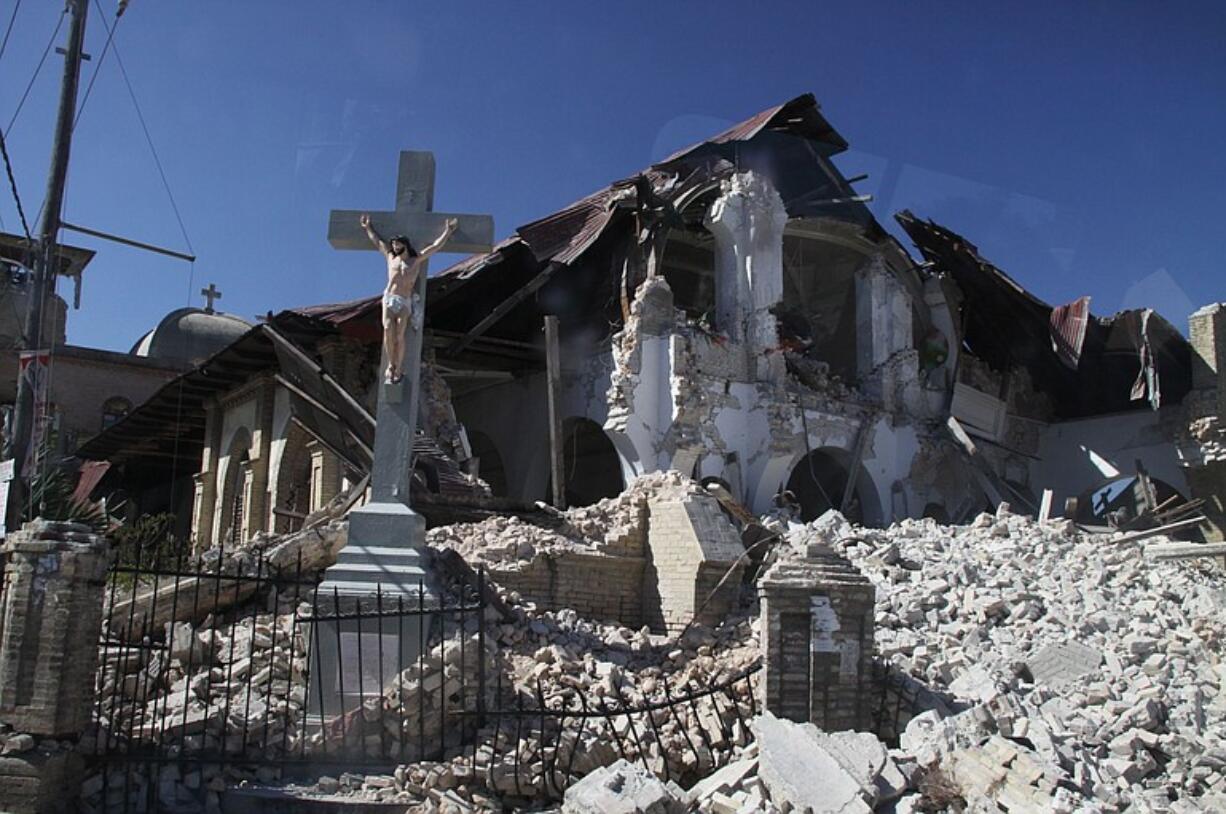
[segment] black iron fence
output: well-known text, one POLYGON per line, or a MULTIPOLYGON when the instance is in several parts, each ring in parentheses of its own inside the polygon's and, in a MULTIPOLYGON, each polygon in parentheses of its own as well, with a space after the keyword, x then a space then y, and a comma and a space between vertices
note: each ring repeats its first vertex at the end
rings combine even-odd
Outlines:
MULTIPOLYGON (((607 679, 596 694, 573 682, 515 676, 497 646, 497 610, 480 571, 407 595, 354 597, 319 586, 320 575, 303 568, 300 554, 288 566, 271 558, 222 554, 206 562, 162 552, 132 556, 112 568, 106 596, 93 726, 81 743, 91 762, 82 797, 94 811, 203 811, 222 790, 243 780, 270 783, 328 773, 390 774, 401 765, 435 766, 491 795, 529 800, 556 799, 579 777, 622 756, 640 762, 662 777, 688 783, 727 761, 734 748, 750 740, 748 725, 754 713, 757 666, 698 685, 676 685, 663 676, 644 687, 607 679)), ((413 792, 400 771, 396 784, 413 792)))

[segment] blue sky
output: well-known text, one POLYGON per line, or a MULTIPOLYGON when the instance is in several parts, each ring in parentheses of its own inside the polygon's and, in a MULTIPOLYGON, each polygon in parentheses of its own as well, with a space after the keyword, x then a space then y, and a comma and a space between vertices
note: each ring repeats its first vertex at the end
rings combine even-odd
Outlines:
MULTIPOLYGON (((1226 5, 1219 3, 782 3, 698 2, 445 3, 221 0, 205 3, 133 0, 115 37, 199 259, 196 266, 69 234, 68 241, 100 251, 86 274, 82 309, 69 316, 69 342, 124 350, 174 306, 202 302, 197 290, 212 281, 225 293, 219 307, 244 316, 376 293, 383 272, 372 254, 332 251, 325 238, 331 208, 392 208, 397 151, 427 148, 438 158, 437 210, 492 213, 499 237, 724 126, 803 92, 812 92, 853 149, 836 160, 846 174, 871 173, 859 189, 879 195, 873 210, 882 221, 904 206, 964 233, 994 262, 1050 303, 1090 294, 1096 314, 1149 303, 1184 330, 1189 309, 1226 297, 1222 241, 1226 196, 1226 5)), ((112 53, 107 55, 76 132, 65 214, 68 221, 179 249, 185 247, 112 53)), ((62 60, 52 52, 7 140, 30 219, 42 200, 62 60)), ((0 126, 6 125, 56 23, 58 2, 24 0, 0 68, 0 126)), ((106 40, 96 5, 87 29, 87 84, 106 40)), ((20 229, 11 196, 0 187, 0 217, 7 232, 20 229)), ((14 10, 8 0, 0 5, 0 26, 14 10)), ((102 12, 112 19, 115 0, 101 0, 102 12)))

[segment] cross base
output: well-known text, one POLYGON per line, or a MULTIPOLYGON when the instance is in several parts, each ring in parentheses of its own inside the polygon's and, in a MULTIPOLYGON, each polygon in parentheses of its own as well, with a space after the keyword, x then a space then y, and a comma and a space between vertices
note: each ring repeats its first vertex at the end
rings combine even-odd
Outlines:
POLYGON ((432 554, 425 546, 425 519, 399 501, 372 502, 349 513, 348 542, 339 553, 335 564, 327 569, 324 581, 318 589, 322 596, 334 591, 349 595, 381 592, 394 602, 397 595, 416 597, 423 589, 427 596, 432 598, 438 595, 433 579, 431 564, 432 554))
POLYGON ((400 501, 372 502, 349 513, 349 539, 317 590, 314 608, 320 618, 311 624, 309 714, 316 723, 324 724, 361 707, 362 703, 378 697, 403 670, 416 665, 432 630, 441 595, 431 568, 432 552, 424 545, 425 519, 400 501))

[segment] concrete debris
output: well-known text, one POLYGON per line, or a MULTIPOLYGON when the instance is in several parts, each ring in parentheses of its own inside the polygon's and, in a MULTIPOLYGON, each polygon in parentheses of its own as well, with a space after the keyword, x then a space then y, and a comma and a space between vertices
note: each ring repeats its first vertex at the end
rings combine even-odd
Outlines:
POLYGON ((693 785, 688 792, 698 811, 759 812, 868 812, 895 804, 912 785, 890 752, 873 734, 852 732, 826 733, 809 723, 801 724, 778 718, 767 711, 750 723, 756 740, 737 760, 693 785))
MULTIPOLYGON (((494 721, 466 733, 464 750, 413 756, 389 773, 331 775, 305 786, 283 786, 307 797, 422 806, 422 810, 476 811, 557 802, 564 788, 563 811, 845 812, 958 810, 1023 812, 1214 811, 1226 795, 1226 668, 1219 655, 1226 635, 1226 583, 1209 560, 1146 562, 1138 545, 1108 543, 1057 519, 1041 525, 1003 509, 959 528, 909 520, 884 530, 855 527, 835 512, 788 532, 787 543, 770 554, 789 563, 828 547, 860 568, 876 588, 876 649, 914 692, 895 720, 880 722, 880 736, 897 735, 898 748, 888 749, 874 733, 829 731, 756 712, 762 673, 732 682, 763 657, 753 590, 715 628, 696 624, 679 637, 597 620, 569 608, 547 609, 495 584, 510 611, 487 616, 489 710, 542 702, 552 709, 609 711, 580 727, 557 727, 557 719, 518 728, 494 721), (727 691, 668 709, 627 713, 690 691, 727 685, 727 691)), ((138 648, 102 664, 103 697, 116 698, 81 745, 119 730, 173 744, 224 746, 237 730, 268 735, 250 746, 262 754, 318 746, 326 736, 357 744, 386 740, 397 748, 419 724, 408 709, 475 702, 448 693, 471 680, 453 658, 459 639, 436 643, 422 665, 403 673, 375 703, 305 745, 284 734, 305 703, 302 626, 292 624, 296 606, 284 603, 249 613, 237 628, 214 627, 211 620, 167 624, 168 650, 138 648), (237 678, 254 676, 268 690, 246 697, 237 678)), ((458 548, 475 562, 519 562, 545 551, 579 548, 612 558, 621 542, 641 535, 646 504, 662 493, 695 494, 694 483, 676 474, 641 479, 620 497, 566 513, 553 530, 505 518, 431 530, 431 543, 458 548)), ((166 805, 244 781, 277 781, 207 766, 196 772, 165 771, 155 794, 166 805)), ((96 775, 86 777, 87 803, 101 809, 100 788, 123 788, 96 775)), ((475 618, 456 634, 475 653, 475 618)))
POLYGON ((789 536, 796 552, 815 542, 834 544, 867 574, 877 588, 877 650, 903 674, 929 690, 935 708, 895 723, 901 731, 899 759, 916 767, 921 792, 927 784, 981 806, 986 800, 1007 811, 1115 810, 1210 810, 1226 786, 1226 668, 1220 657, 1226 633, 1226 578, 1209 561, 1146 562, 1138 545, 1117 545, 1103 536, 1081 533, 1065 520, 1040 524, 1004 509, 961 527, 943 527, 930 520, 908 520, 884 530, 854 527, 832 514, 789 536))
POLYGON ((688 796, 680 799, 662 782, 640 765, 631 763, 623 758, 610 766, 597 769, 569 788, 565 794, 561 814, 680 814, 688 809, 688 796))
POLYGON ((637 478, 619 495, 601 500, 590 506, 571 509, 560 513, 561 524, 554 528, 533 524, 515 517, 493 517, 479 523, 444 526, 432 529, 427 534, 427 543, 436 548, 453 548, 471 563, 502 564, 533 559, 539 554, 572 551, 620 556, 645 534, 646 507, 649 500, 675 499, 704 494, 700 486, 680 473, 673 471, 651 473, 637 478))

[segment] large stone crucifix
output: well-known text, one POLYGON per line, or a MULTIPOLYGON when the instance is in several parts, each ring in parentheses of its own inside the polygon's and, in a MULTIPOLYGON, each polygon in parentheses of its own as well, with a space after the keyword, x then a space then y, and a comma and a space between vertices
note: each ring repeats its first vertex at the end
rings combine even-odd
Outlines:
MULTIPOLYGON (((336 596, 347 613, 354 607, 367 611, 375 609, 376 596, 394 608, 398 597, 412 597, 411 607, 416 605, 418 592, 432 593, 424 519, 410 508, 413 442, 417 424, 423 320, 405 321, 403 374, 397 381, 384 381, 380 375, 371 479, 371 502, 349 513, 348 539, 335 564, 327 570, 317 595, 327 608, 336 596)), ((396 208, 391 212, 370 212, 373 228, 386 238, 405 234, 414 246, 423 247, 439 237, 447 220, 456 219, 457 228, 439 250, 454 252, 489 251, 493 242, 493 217, 432 212, 435 160, 431 152, 405 151, 400 154, 396 208)), ((392 642, 377 641, 387 637, 363 625, 361 618, 316 624, 316 633, 324 668, 311 697, 327 718, 329 706, 361 684, 354 680, 381 665, 385 671, 408 658, 416 658, 418 624, 405 625, 392 642), (367 640, 366 654, 386 653, 389 660, 358 664, 345 641, 367 640)), ((327 239, 337 249, 377 250, 360 224, 361 210, 332 210, 327 239)), ((415 286, 420 312, 424 314, 428 273, 422 263, 415 286)), ((372 282, 386 279, 380 263, 379 277, 372 263, 372 282)), ((386 369, 388 359, 384 358, 379 370, 386 369)), ((372 681, 386 679, 370 674, 372 681)))
MULTIPOLYGON (((396 382, 382 382, 379 386, 371 479, 372 502, 351 512, 348 543, 335 566, 328 570, 327 579, 348 592, 384 585, 382 591, 413 588, 422 574, 421 549, 424 544, 424 520, 409 508, 413 440, 417 422, 423 324, 406 325, 403 378, 396 382)), ((400 153, 396 210, 370 213, 373 227, 384 236, 405 234, 415 246, 423 246, 440 236, 448 219, 455 218, 458 226, 441 251, 488 251, 494 241, 492 216, 432 213, 435 172, 434 154, 423 151, 405 151, 400 153)), ((377 250, 360 225, 361 211, 335 210, 330 214, 329 241, 335 248, 377 250)), ((427 276, 425 268, 419 272, 415 289, 424 310, 427 276)), ((384 358, 380 371, 388 365, 384 358)))

